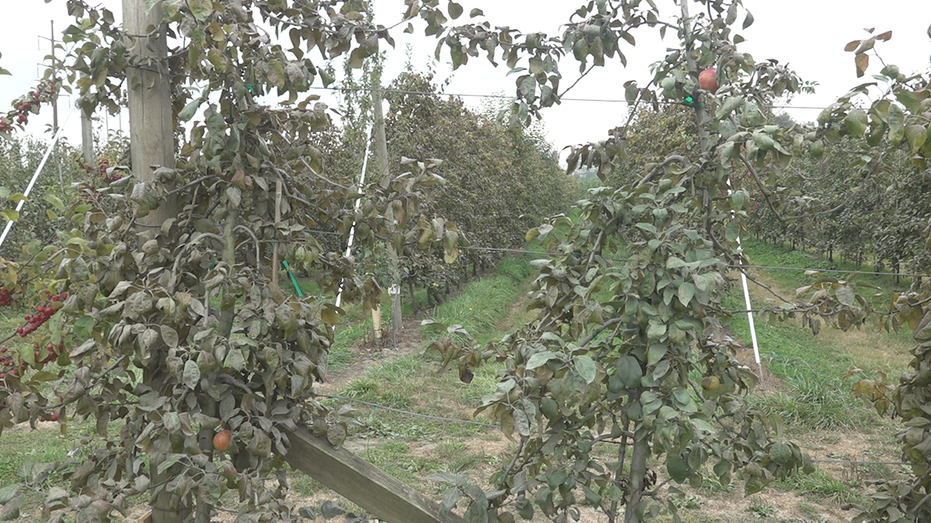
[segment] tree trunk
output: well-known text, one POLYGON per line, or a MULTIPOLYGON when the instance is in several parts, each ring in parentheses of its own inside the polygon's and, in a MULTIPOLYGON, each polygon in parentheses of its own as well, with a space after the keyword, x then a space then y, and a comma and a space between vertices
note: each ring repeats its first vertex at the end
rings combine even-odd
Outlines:
MULTIPOLYGON (((621 436, 621 441, 618 452, 618 467, 614 475, 614 483, 620 488, 620 482, 623 476, 624 466, 626 459, 627 449, 629 445, 628 437, 625 432, 629 431, 630 422, 625 416, 622 425, 624 428, 625 434, 621 436)), ((608 514, 608 523, 618 523, 619 504, 616 500, 611 503, 610 510, 608 514)))
POLYGON ((645 488, 645 482, 647 470, 646 463, 651 452, 649 445, 649 437, 646 429, 640 428, 635 434, 632 448, 629 481, 630 494, 626 506, 624 523, 641 523, 642 519, 638 515, 638 506, 642 501, 645 488))
POLYGON ((410 296, 413 312, 413 314, 417 314, 419 310, 415 296, 415 287, 412 281, 408 283, 410 296))

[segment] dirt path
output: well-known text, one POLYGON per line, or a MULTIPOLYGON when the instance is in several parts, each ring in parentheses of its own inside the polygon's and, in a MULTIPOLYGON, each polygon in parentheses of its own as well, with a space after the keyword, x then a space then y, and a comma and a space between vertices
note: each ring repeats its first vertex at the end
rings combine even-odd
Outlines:
POLYGON ((365 340, 349 348, 352 355, 352 363, 337 371, 328 372, 326 381, 315 385, 316 392, 321 395, 333 395, 346 386, 354 379, 365 375, 372 366, 401 357, 408 355, 420 350, 423 343, 420 331, 420 325, 422 318, 418 315, 412 315, 403 319, 397 338, 397 346, 393 346, 390 331, 386 332, 380 343, 373 342, 370 336, 365 340))

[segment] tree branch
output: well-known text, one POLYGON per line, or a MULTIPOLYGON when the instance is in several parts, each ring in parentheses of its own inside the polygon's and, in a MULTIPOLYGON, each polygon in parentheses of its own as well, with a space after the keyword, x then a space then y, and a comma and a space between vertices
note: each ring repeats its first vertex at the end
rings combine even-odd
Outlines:
POLYGON ((649 182, 657 175, 660 170, 671 163, 676 162, 687 164, 689 160, 685 157, 680 155, 671 155, 665 159, 635 185, 637 188, 649 182))
POLYGON ((828 176, 824 173, 823 164, 823 159, 820 166, 822 166, 821 171, 821 175, 817 177, 807 177, 800 172, 795 166, 790 166, 793 171, 802 179, 806 181, 819 181, 824 179, 828 176))
POLYGON ((607 329, 622 322, 620 318, 613 318, 605 323, 587 336, 581 343, 580 341, 580 347, 584 347, 589 343, 602 332, 607 329))
MULTIPOLYGON (((255 244, 256 262, 256 267, 258 271, 260 264, 260 244, 258 239, 252 230, 244 225, 237 225, 234 230, 238 230, 241 229, 246 231, 252 238, 255 244)), ((246 242, 242 242, 237 245, 237 250, 240 245, 246 242)))
POLYGON ((580 75, 580 77, 561 93, 558 94, 558 97, 561 98, 570 91, 584 78, 590 73, 591 73, 595 66, 593 63, 585 72, 580 75))
POLYGON ((739 157, 743 164, 747 167, 748 171, 763 195, 765 200, 773 213, 780 222, 784 223, 784 220, 780 213, 776 208, 774 204, 770 199, 771 191, 763 185, 755 169, 744 154, 740 153, 739 157))
POLYGON ((786 303, 795 303, 791 301, 784 298, 773 290, 772 288, 755 279, 748 274, 748 272, 743 269, 738 269, 748 280, 759 286, 763 288, 777 298, 781 300, 786 303))
POLYGON ((783 220, 786 221, 799 219, 811 217, 826 214, 830 214, 839 211, 846 205, 842 203, 833 209, 800 215, 783 217, 783 220))
POLYGON ((165 194, 166 197, 176 194, 190 187, 198 184, 204 181, 218 177, 215 175, 205 175, 180 187, 167 192, 165 194))

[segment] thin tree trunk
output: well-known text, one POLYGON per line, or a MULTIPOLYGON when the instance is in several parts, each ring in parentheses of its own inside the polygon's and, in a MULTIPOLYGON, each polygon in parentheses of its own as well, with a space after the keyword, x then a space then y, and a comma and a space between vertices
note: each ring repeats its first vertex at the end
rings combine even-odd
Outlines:
POLYGON ((408 284, 411 301, 413 312, 416 316, 419 310, 415 296, 415 287, 412 281, 408 283, 408 284))
MULTIPOLYGON (((222 256, 222 260, 230 270, 235 263, 235 252, 236 240, 234 230, 237 225, 238 213, 231 209, 224 227, 224 248, 222 256)), ((221 299, 220 321, 218 335, 228 339, 231 334, 235 313, 234 301, 235 297, 224 294, 221 299)), ((199 497, 196 501, 195 518, 195 523, 210 523, 214 510, 213 504, 199 497)), ((213 449, 213 429, 203 429, 198 434, 198 442, 201 449, 212 459, 213 449)), ((199 399, 202 411, 206 416, 218 417, 218 404, 208 396, 204 395, 199 399)))
POLYGON ((646 463, 650 453, 649 441, 646 429, 642 428, 637 431, 634 437, 631 458, 629 481, 630 495, 628 499, 625 514, 625 523, 641 523, 641 520, 637 513, 638 506, 643 499, 647 469, 646 463))
MULTIPOLYGON (((629 443, 626 433, 629 429, 630 423, 626 418, 623 424, 625 433, 622 437, 618 452, 618 467, 614 477, 615 484, 619 483, 622 477, 627 450, 629 443)), ((610 511, 608 514, 609 523, 617 523, 618 520, 619 504, 617 500, 611 502, 610 511)))

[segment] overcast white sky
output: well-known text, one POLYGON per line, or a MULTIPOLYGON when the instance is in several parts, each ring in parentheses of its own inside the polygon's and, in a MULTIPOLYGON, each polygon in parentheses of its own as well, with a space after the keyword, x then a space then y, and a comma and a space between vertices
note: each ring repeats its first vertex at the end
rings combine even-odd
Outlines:
MULTIPOLYGON (((745 5, 754 15, 756 22, 741 34, 748 40, 739 49, 752 54, 756 60, 775 58, 795 69, 804 79, 819 82, 818 94, 797 97, 791 105, 823 107, 858 83, 851 54, 843 51, 845 43, 865 36, 864 28, 875 27, 877 33, 893 30, 892 40, 876 46, 885 62, 898 64, 904 73, 926 71, 931 63, 931 39, 927 33, 931 19, 931 0, 888 0, 884 2, 857 0, 744 0, 745 5)), ((64 0, 0 0, 0 17, 6 22, 0 36, 0 66, 11 71, 13 76, 0 76, 0 112, 9 111, 9 102, 34 86, 43 57, 48 53, 50 30, 50 19, 59 33, 70 23, 64 0)), ((605 138, 606 131, 620 124, 627 111, 626 104, 564 101, 563 106, 547 109, 543 117, 552 142, 559 147, 605 138)), ((553 35, 583 0, 459 0, 467 14, 472 7, 481 8, 492 25, 507 25, 528 32, 542 31, 553 35)), ((634 78, 643 84, 649 79, 648 65, 664 57, 665 45, 647 27, 636 34, 637 48, 624 48, 629 61, 626 69, 616 63, 592 73, 568 96, 574 98, 623 99, 623 82, 634 78)), ((453 73, 445 62, 435 65, 440 78, 453 75, 446 92, 482 94, 514 92, 514 77, 506 77, 506 68, 492 68, 483 57, 453 73)), ((389 52, 386 76, 390 79, 400 71, 405 61, 405 43, 413 45, 415 64, 423 68, 432 58, 435 40, 408 36, 396 30, 397 49, 389 52)), ((397 23, 403 10, 403 0, 375 0, 376 21, 387 26, 397 23)), ((34 117, 27 131, 40 135, 51 121, 50 111, 43 110, 41 117, 34 117)), ((66 135, 73 144, 79 140, 80 128, 76 111, 66 126, 66 135)), ((98 123, 101 128, 128 130, 126 121, 111 117, 98 123)), ((568 61, 563 65, 564 85, 571 84, 579 68, 568 61)), ((809 121, 817 117, 817 110, 794 110, 789 113, 798 120, 809 121)), ((656 1, 669 16, 678 11, 669 0, 656 1)), ((61 99, 60 120, 65 121, 71 99, 61 99)), ((120 0, 101 0, 119 16, 120 0)), ((467 97, 468 103, 479 106, 481 100, 467 97)), ((879 72, 875 60, 871 72, 879 72)))

